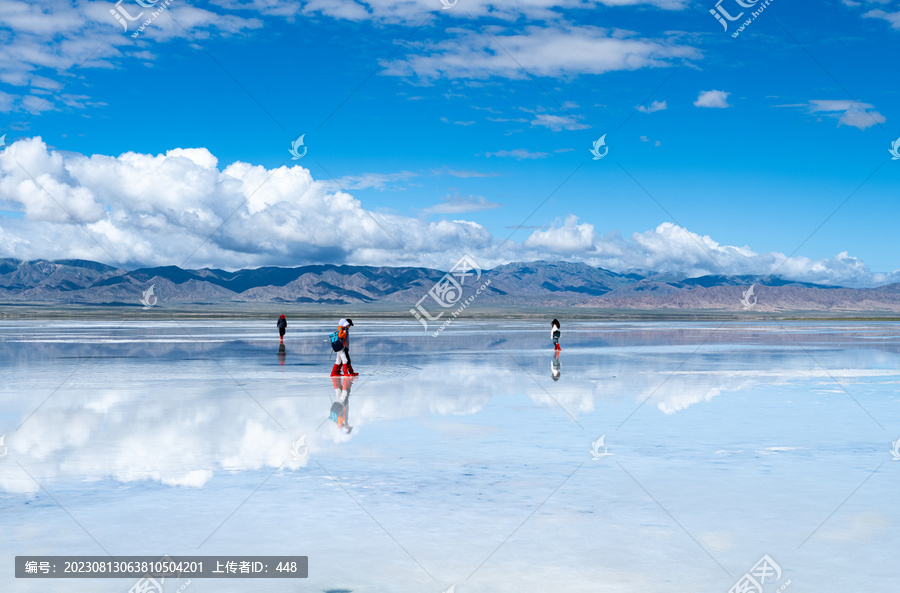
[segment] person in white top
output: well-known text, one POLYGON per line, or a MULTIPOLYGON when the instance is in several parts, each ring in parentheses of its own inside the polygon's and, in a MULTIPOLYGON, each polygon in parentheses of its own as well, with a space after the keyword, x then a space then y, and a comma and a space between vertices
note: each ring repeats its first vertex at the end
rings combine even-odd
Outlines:
POLYGON ((559 353, 561 350, 559 343, 559 339, 561 334, 560 329, 560 323, 557 319, 553 319, 551 323, 551 338, 554 345, 554 350, 559 353))
POLYGON ((340 341, 339 346, 340 350, 336 350, 336 360, 331 375, 333 377, 338 376, 342 376, 341 369, 343 372, 343 376, 359 376, 353 369, 349 353, 349 331, 353 324, 352 320, 348 318, 340 319, 337 334, 340 341))

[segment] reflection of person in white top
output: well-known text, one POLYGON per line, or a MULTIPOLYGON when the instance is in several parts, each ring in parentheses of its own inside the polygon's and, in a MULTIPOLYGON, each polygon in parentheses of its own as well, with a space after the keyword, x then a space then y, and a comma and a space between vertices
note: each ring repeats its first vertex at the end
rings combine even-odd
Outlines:
POLYGON ((559 352, 556 352, 551 362, 551 376, 554 381, 558 381, 560 377, 561 373, 561 365, 559 359, 559 352))
POLYGON ((558 352, 562 350, 559 345, 559 339, 561 334, 560 329, 560 323, 557 319, 553 319, 551 323, 551 338, 554 345, 554 350, 558 352))
POLYGON ((342 433, 348 434, 352 431, 352 427, 348 425, 349 405, 349 399, 350 391, 354 378, 352 377, 336 377, 332 378, 332 382, 335 392, 336 401, 332 404, 330 412, 330 419, 335 422, 342 433))

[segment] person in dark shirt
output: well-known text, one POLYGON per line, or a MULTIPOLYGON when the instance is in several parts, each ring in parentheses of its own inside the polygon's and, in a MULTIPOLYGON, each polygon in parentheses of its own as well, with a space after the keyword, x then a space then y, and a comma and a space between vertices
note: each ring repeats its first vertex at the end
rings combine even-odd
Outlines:
POLYGON ((286 332, 287 323, 286 320, 285 315, 282 314, 279 319, 277 323, 277 327, 279 332, 280 338, 281 343, 283 343, 283 339, 286 332))

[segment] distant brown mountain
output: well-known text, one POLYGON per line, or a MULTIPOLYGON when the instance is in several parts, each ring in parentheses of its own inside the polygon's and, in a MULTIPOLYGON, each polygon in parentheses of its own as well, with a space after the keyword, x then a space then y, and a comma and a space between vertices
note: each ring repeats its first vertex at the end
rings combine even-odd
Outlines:
MULTIPOLYGON (((820 287, 813 285, 789 284, 777 286, 756 284, 754 288, 754 295, 747 303, 756 303, 748 308, 757 311, 878 311, 895 312, 900 311, 900 284, 894 284, 873 289, 858 289, 835 287, 820 287)), ((669 285, 650 286, 644 291, 636 291, 630 287, 610 293, 602 297, 587 299, 581 302, 579 306, 637 309, 698 309, 747 310, 743 303, 743 292, 749 286, 702 286, 675 290, 669 285)))
MULTIPOLYGON (((96 262, 82 260, 32 261, 0 259, 0 303, 73 303, 139 306, 142 295, 150 286, 160 303, 221 303, 232 302, 352 304, 383 302, 415 305, 446 272, 420 267, 390 267, 311 265, 289 268, 267 267, 230 272, 216 269, 191 270, 170 266, 127 271, 96 262)), ((478 297, 478 305, 570 306, 627 309, 688 309, 745 310, 745 302, 755 311, 900 311, 900 284, 864 289, 799 283, 775 277, 762 282, 749 276, 707 276, 696 278, 675 278, 652 273, 622 274, 580 263, 542 261, 506 264, 484 272, 478 283, 491 282, 478 297), (753 296, 744 301, 744 291, 754 284, 753 296)), ((464 287, 464 298, 474 291, 470 283, 464 287)))

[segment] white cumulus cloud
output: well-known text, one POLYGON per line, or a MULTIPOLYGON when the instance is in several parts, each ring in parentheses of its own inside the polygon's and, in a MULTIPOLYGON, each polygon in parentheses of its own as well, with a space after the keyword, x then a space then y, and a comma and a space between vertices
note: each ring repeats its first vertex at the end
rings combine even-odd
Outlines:
POLYGON ((726 108, 731 106, 727 102, 727 98, 730 93, 728 92, 717 90, 712 90, 708 91, 701 91, 699 94, 697 99, 694 103, 695 107, 712 108, 726 108))
POLYGON ((580 130, 589 128, 591 126, 579 123, 573 116, 561 116, 549 114, 536 114, 534 119, 530 122, 532 126, 539 126, 548 128, 554 131, 569 130, 580 130))
POLYGON ((465 197, 460 196, 456 196, 424 209, 422 213, 429 214, 447 214, 470 213, 499 208, 503 205, 488 200, 482 196, 474 196, 470 195, 465 197))
POLYGON ((60 0, 25 1, 0 2, 0 33, 3 39, 3 49, 0 53, 0 81, 8 85, 6 99, 0 96, 0 111, 25 111, 32 113, 57 109, 60 105, 79 106, 83 103, 74 96, 48 97, 46 91, 61 88, 66 81, 65 73, 69 71, 116 67, 123 59, 152 60, 156 54, 145 50, 154 43, 193 37, 199 39, 245 33, 262 27, 262 21, 249 14, 237 15, 200 8, 184 2, 174 2, 164 10, 169 13, 153 20, 135 39, 131 36, 153 11, 130 1, 122 5, 133 16, 142 15, 125 31, 110 13, 115 2, 72 2, 60 0))
MULTIPOLYGON (((844 251, 831 258, 814 259, 723 244, 668 221, 625 238, 611 229, 602 236, 591 222, 582 222, 572 213, 548 227, 538 225, 522 242, 502 241, 477 222, 465 219, 429 221, 427 215, 475 213, 500 206, 480 196, 454 196, 419 212, 427 216, 407 216, 370 210, 351 194, 315 178, 300 165, 272 169, 239 161, 224 166, 205 148, 176 148, 161 154, 86 155, 49 149, 40 137, 15 140, 0 161, 0 210, 9 213, 0 215, 0 256, 22 259, 86 259, 129 267, 172 265, 232 269, 269 265, 292 266, 316 263, 371 265, 414 265, 448 269, 466 252, 486 268, 509 262, 564 259, 618 271, 641 269, 690 276, 717 274, 777 275, 802 281, 853 286, 870 286, 900 281, 900 270, 875 274, 860 260, 844 251)), ((525 158, 535 153, 506 151, 506 156, 525 158)))
POLYGON ((549 153, 538 151, 532 151, 522 148, 524 149, 500 150, 493 152, 484 153, 486 157, 510 157, 518 160, 529 159, 540 159, 548 157, 549 153))
POLYGON ((636 38, 623 32, 588 26, 570 26, 555 25, 545 27, 531 26, 518 33, 505 34, 498 32, 490 36, 471 31, 460 31, 458 37, 438 42, 421 42, 415 45, 416 51, 407 53, 405 57, 390 62, 383 73, 390 75, 418 77, 423 79, 448 78, 485 79, 493 76, 515 79, 525 78, 530 74, 534 76, 560 77, 582 74, 600 74, 613 71, 670 66, 677 58, 700 57, 694 48, 671 41, 636 38), (505 51, 497 51, 498 43, 505 51))
POLYGON ((879 9, 874 9, 863 14, 863 18, 874 18, 883 20, 889 23, 892 29, 900 30, 900 11, 894 12, 889 12, 879 9))
MULTIPOLYGON (((490 17, 513 21, 521 17, 539 20, 550 20, 559 19, 563 10, 571 8, 592 8, 596 10, 599 6, 620 7, 647 5, 669 10, 681 10, 688 4, 686 0, 465 0, 465 13, 445 10, 448 17, 465 18, 466 13, 475 17, 490 17)), ((367 20, 409 24, 426 17, 441 5, 435 0, 307 0, 298 11, 306 15, 324 15, 334 18, 360 21, 367 20)), ((253 0, 239 3, 235 0, 218 0, 219 4, 228 6, 249 5, 258 10, 271 12, 278 9, 286 13, 290 10, 283 5, 300 6, 300 2, 279 2, 275 0, 253 0)))
POLYGON ((587 223, 578 224, 578 218, 570 214, 562 225, 554 225, 545 230, 536 230, 524 243, 525 247, 543 249, 556 254, 584 253, 593 249, 594 239, 594 225, 587 223))
POLYGON ((220 169, 217 159, 206 149, 175 149, 159 155, 124 153, 119 157, 52 152, 39 137, 15 142, 0 163, 0 209, 22 213, 22 217, 4 217, 2 244, 16 247, 5 255, 22 258, 82 258, 129 265, 178 265, 198 250, 187 263, 194 267, 205 265, 233 268, 265 264, 294 265, 310 262, 413 263, 407 252, 425 257, 445 251, 488 246, 491 238, 487 230, 474 222, 423 222, 418 219, 366 210, 354 196, 313 179, 308 170, 299 166, 270 169, 238 161, 220 169))
POLYGON ((862 130, 885 122, 886 118, 872 107, 874 105, 848 100, 810 100, 808 110, 812 113, 820 113, 838 119, 838 125, 848 125, 862 130))
POLYGON ((651 113, 667 109, 666 101, 654 101, 648 106, 637 106, 636 109, 641 112, 647 113, 651 113))

